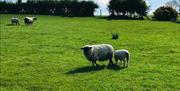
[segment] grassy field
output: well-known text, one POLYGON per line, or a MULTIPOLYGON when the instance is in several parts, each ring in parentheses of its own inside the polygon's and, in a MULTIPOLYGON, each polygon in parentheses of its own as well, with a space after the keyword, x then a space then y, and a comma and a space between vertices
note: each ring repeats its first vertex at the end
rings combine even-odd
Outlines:
POLYGON ((10 25, 10 18, 15 15, 0 15, 1 24, 0 25, 1 30, 0 31, 1 35, 0 39, 0 49, 1 53, 0 58, 0 87, 1 91, 143 91, 180 91, 180 24, 178 23, 143 20, 109 20, 97 18, 96 17, 92 18, 87 17, 85 18, 71 18, 55 16, 47 16, 39 15, 37 16, 38 20, 31 26, 25 26, 23 19, 26 15, 16 15, 20 18, 21 26, 14 26, 10 25), (83 45, 90 44, 100 44, 103 43, 111 44, 116 49, 128 49, 131 54, 131 60, 128 68, 122 68, 120 64, 111 67, 107 67, 108 61, 97 63, 102 66, 98 68, 92 68, 91 62, 87 61, 83 55, 82 51, 80 49, 83 45), (111 32, 115 32, 119 34, 119 40, 111 40, 111 32))

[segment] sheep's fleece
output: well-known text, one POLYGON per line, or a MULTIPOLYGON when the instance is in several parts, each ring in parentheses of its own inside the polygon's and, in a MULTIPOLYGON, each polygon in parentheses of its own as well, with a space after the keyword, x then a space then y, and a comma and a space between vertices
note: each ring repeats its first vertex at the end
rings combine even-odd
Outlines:
POLYGON ((114 56, 116 61, 116 59, 122 60, 125 60, 127 57, 127 62, 129 59, 129 55, 130 57, 128 50, 122 49, 124 50, 115 50, 114 56))
POLYGON ((27 23, 28 25, 33 23, 35 19, 36 21, 36 18, 34 17, 25 17, 24 21, 26 25, 27 23))
POLYGON ((19 19, 17 18, 11 18, 11 23, 13 24, 17 24, 15 25, 19 24, 19 19))
POLYGON ((96 61, 97 60, 101 61, 108 60, 106 59, 112 60, 114 50, 112 46, 108 44, 101 44, 97 45, 88 45, 82 46, 84 47, 80 49, 83 49, 84 54, 86 58, 90 61, 96 61))

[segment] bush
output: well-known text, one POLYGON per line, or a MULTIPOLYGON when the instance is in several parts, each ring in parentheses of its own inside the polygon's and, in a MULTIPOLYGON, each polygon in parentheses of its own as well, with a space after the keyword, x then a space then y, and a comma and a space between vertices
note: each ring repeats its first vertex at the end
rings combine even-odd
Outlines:
POLYGON ((177 19, 178 14, 176 10, 171 7, 165 6, 161 6, 163 7, 159 7, 154 13, 153 11, 154 17, 152 18, 154 18, 161 21, 176 21, 177 19))
POLYGON ((112 33, 112 39, 118 39, 119 36, 118 33, 112 33))

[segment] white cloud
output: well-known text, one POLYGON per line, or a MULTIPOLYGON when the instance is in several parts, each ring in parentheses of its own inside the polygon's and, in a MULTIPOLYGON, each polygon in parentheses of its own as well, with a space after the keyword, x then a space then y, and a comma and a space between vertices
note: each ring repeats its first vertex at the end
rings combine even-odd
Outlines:
POLYGON ((97 3, 101 5, 107 5, 109 2, 109 0, 97 0, 97 3))
POLYGON ((100 15, 100 11, 101 9, 102 15, 108 15, 108 13, 107 6, 110 0, 94 0, 96 4, 97 3, 99 6, 100 7, 96 10, 95 15, 100 15))

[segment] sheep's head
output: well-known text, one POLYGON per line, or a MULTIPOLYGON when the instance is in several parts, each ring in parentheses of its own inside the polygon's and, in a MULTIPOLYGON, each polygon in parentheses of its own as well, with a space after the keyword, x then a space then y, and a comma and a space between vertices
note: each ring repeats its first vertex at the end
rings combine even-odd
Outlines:
POLYGON ((84 46, 80 49, 84 50, 88 50, 92 48, 92 46, 87 45, 85 46, 84 46))
POLYGON ((87 46, 83 46, 81 49, 86 53, 92 48, 92 46, 86 45, 87 46))
POLYGON ((33 17, 33 20, 37 20, 37 18, 35 17, 33 17))
POLYGON ((90 55, 91 57, 92 51, 91 52, 92 46, 86 45, 87 46, 83 46, 81 49, 83 50, 84 54, 85 57, 89 60, 91 60, 90 55))

